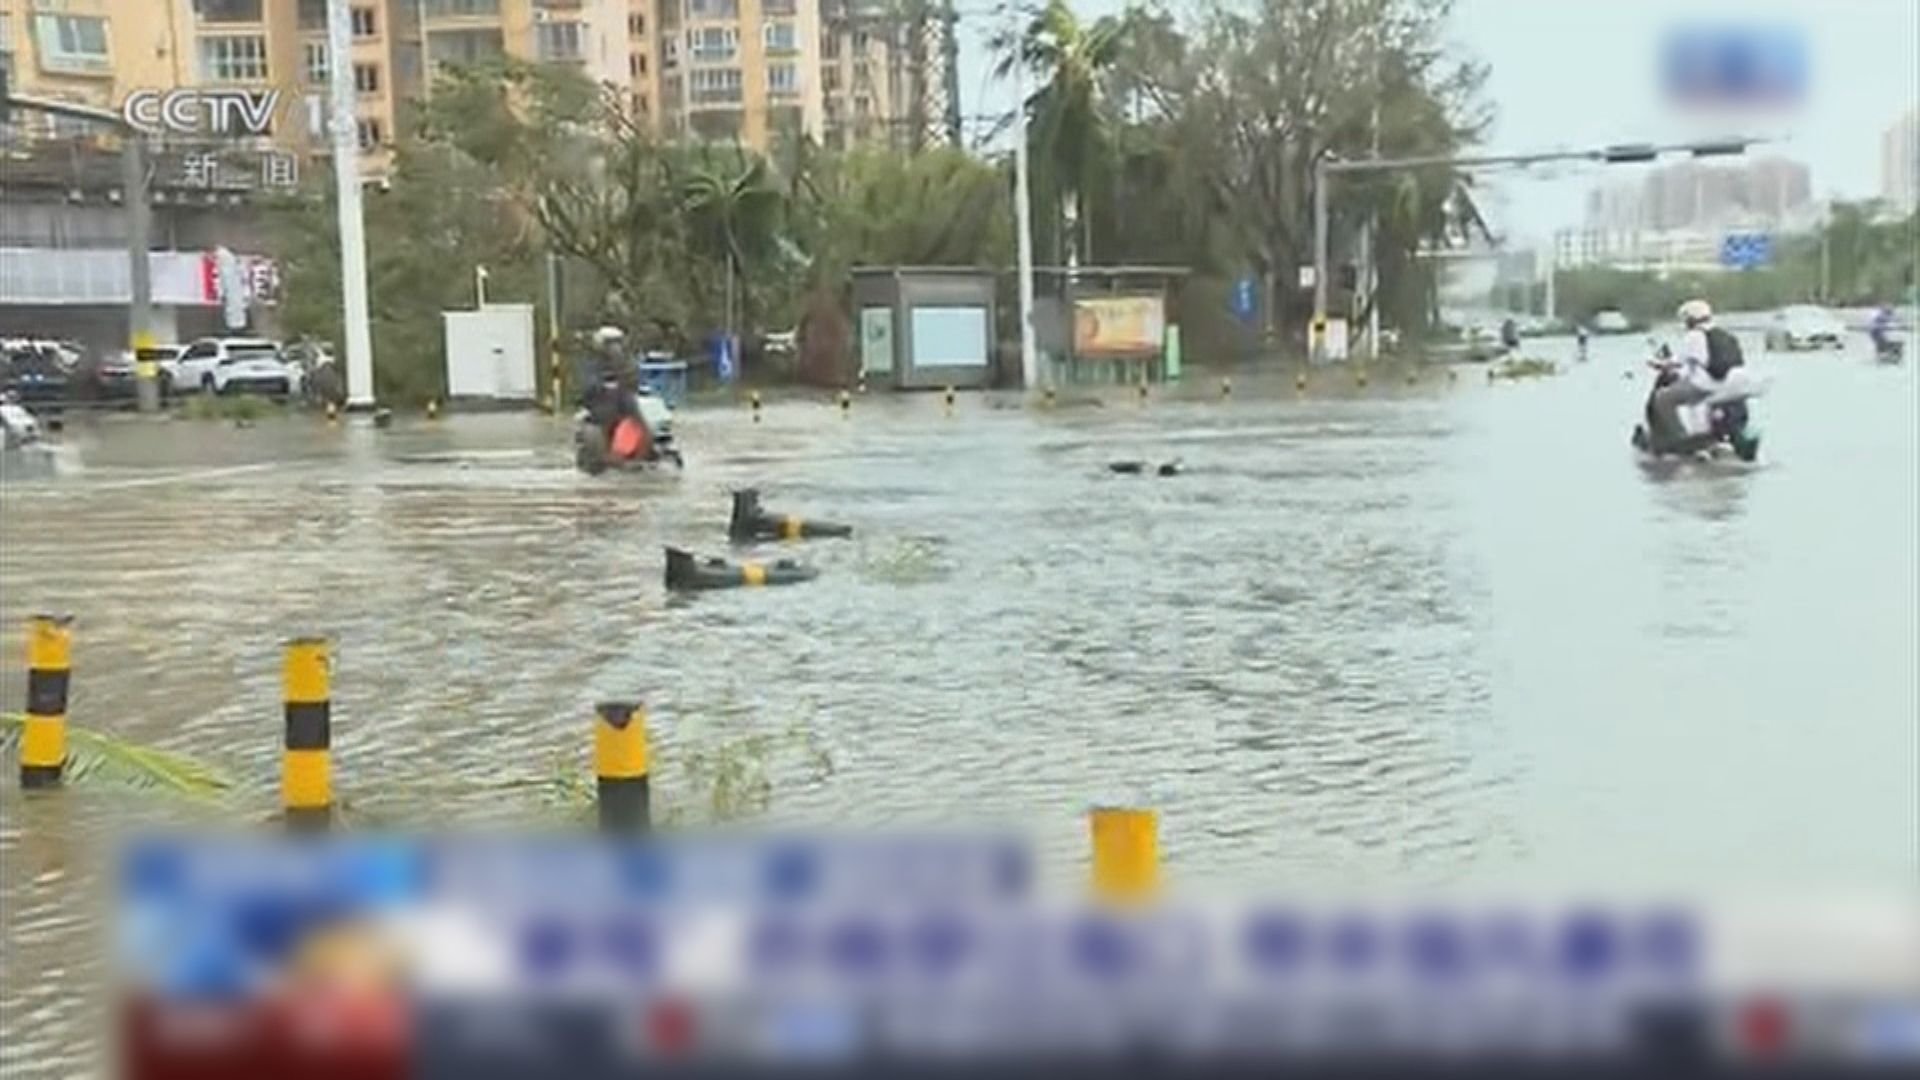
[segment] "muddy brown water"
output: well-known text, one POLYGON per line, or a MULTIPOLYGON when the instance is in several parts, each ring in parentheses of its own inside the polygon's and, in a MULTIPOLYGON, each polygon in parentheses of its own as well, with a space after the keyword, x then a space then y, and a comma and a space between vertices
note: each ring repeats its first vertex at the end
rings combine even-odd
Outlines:
MULTIPOLYGON (((1639 341, 1599 340, 1593 361, 1548 379, 1489 386, 1478 367, 1408 385, 1381 371, 1365 391, 1323 373, 1308 392, 1242 375, 1224 403, 1208 379, 1140 407, 1126 391, 1045 410, 968 394, 949 417, 935 396, 858 398, 847 420, 828 401, 772 398, 760 425, 741 407, 684 411, 685 475, 591 479, 570 469, 564 425, 536 415, 401 420, 389 431, 299 419, 258 424, 95 422, 68 430, 60 478, 8 481, 0 495, 4 705, 24 701, 20 639, 27 614, 50 609, 76 616, 73 722, 205 757, 236 775, 247 814, 271 810, 279 752, 278 650, 287 636, 321 633, 335 640, 336 785, 347 798, 413 825, 496 824, 539 819, 538 786, 559 768, 584 769, 594 701, 637 696, 651 712, 663 800, 698 801, 676 783, 675 757, 745 734, 805 729, 833 765, 775 754, 773 820, 804 823, 1009 822, 1033 832, 1046 865, 1077 873, 1087 806, 1120 800, 1158 807, 1168 875, 1181 883, 1545 883, 1650 886, 1910 883, 1915 871, 1915 396, 1911 369, 1872 366, 1861 341, 1843 355, 1753 356, 1774 389, 1755 409, 1766 436, 1761 467, 1650 474, 1635 466, 1624 436, 1640 405, 1639 341), (853 523, 855 539, 783 549, 823 569, 808 585, 671 599, 661 585, 664 543, 723 554, 728 489, 752 483, 770 508, 853 523), (1178 477, 1113 475, 1117 459, 1182 462, 1178 477)), ((24 798, 11 775, 0 786, 1 1042, 7 1070, 58 1075, 98 1066, 104 871, 115 838, 180 812, 102 789, 24 798)))

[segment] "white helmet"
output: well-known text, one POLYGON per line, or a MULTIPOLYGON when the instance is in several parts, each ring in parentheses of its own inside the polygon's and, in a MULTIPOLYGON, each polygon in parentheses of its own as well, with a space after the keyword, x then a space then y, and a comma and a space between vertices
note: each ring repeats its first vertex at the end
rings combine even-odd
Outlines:
POLYGON ((1710 305, 1706 300, 1697 298, 1686 301, 1680 306, 1677 313, 1679 318, 1683 323, 1689 326, 1710 320, 1713 316, 1710 305))
POLYGON ((595 346, 603 348, 615 345, 624 341, 625 337, 624 331, 617 327, 608 325, 601 327, 594 332, 593 339, 595 346))

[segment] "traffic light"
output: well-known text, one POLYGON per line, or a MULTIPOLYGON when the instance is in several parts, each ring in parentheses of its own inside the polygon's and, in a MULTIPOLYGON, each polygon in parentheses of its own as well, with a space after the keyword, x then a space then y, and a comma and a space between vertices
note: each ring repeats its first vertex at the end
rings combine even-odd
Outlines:
POLYGON ((1608 163, 1632 163, 1654 161, 1658 155, 1656 148, 1649 144, 1623 144, 1608 147, 1602 152, 1604 161, 1608 163))

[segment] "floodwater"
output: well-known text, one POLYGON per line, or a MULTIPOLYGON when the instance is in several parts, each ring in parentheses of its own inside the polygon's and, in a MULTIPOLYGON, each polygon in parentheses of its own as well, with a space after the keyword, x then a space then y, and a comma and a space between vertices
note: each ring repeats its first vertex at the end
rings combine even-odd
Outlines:
MULTIPOLYGON (((1471 883, 1760 888, 1791 883, 1904 886, 1916 875, 1915 391, 1912 370, 1871 365, 1862 341, 1845 354, 1748 355, 1774 382, 1755 414, 1765 434, 1762 466, 1648 475, 1625 445, 1644 392, 1638 339, 1600 340, 1593 361, 1552 378, 1489 386, 1480 368, 1425 372, 1415 387, 1382 370, 1365 390, 1324 371, 1306 393, 1242 376, 1224 403, 1207 379, 1143 406, 1122 390, 1044 410, 968 394, 947 417, 936 395, 858 399, 849 420, 821 400, 778 400, 755 425, 744 408, 687 410, 680 423, 690 467, 682 477, 586 478, 570 469, 564 424, 531 415, 399 420, 390 431, 312 421, 77 425, 65 435, 79 471, 53 481, 7 482, 0 508, 0 616, 11 639, 36 610, 75 614, 73 723, 203 756, 236 775, 249 816, 273 809, 280 736, 278 647, 290 635, 327 634, 335 643, 335 788, 360 810, 427 827, 540 820, 542 781, 586 766, 594 701, 641 698, 652 716, 659 800, 690 806, 703 798, 675 764, 745 734, 804 732, 816 747, 771 755, 775 822, 1019 824, 1033 833, 1049 866, 1075 873, 1089 805, 1124 801, 1158 808, 1168 876, 1179 883, 1471 883), (813 584, 669 600, 662 586, 663 544, 722 554, 729 488, 758 484, 770 509, 854 523, 857 538, 789 549, 824 570, 813 584), (1112 475, 1116 459, 1182 462, 1178 477, 1112 475)), ((97 789, 27 799, 5 777, 0 854, 6 961, 0 991, 5 1066, 64 1072, 98 1051, 100 873, 113 839, 173 811, 97 789)), ((24 698, 19 649, 7 648, 6 707, 24 698)), ((1527 351, 1568 360, 1571 343, 1546 340, 1527 351)))

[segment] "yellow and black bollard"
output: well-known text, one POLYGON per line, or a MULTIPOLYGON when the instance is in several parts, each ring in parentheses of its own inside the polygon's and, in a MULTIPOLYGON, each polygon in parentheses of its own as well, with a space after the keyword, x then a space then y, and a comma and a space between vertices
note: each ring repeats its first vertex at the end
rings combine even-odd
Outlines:
POLYGON ((337 423, 339 419, 339 409, 336 402, 330 400, 326 402, 325 410, 326 418, 329 423, 337 423))
POLYGON ((597 705, 594 740, 594 761, 600 829, 604 832, 622 834, 644 834, 650 829, 650 805, 648 747, 644 709, 640 704, 606 703, 597 705))
POLYGON ((1150 898, 1159 887, 1157 831, 1157 815, 1151 810, 1124 808, 1095 808, 1089 818, 1092 847, 1092 886, 1096 897, 1106 901, 1131 902, 1150 898))
POLYGON ((286 643, 283 661, 284 740, 281 797, 287 828, 293 832, 325 832, 332 820, 330 679, 328 642, 321 638, 300 638, 286 643))
POLYGON ((1056 392, 1053 386, 1050 384, 1043 387, 1043 406, 1050 409, 1056 405, 1056 392))
POLYGON ((761 422, 762 414, 762 404, 760 392, 756 390, 750 392, 750 406, 753 423, 757 424, 761 422))
POLYGON ((1368 373, 1365 367, 1356 365, 1355 370, 1355 382, 1357 387, 1362 388, 1367 387, 1369 378, 1368 373))
POLYGON ((1143 407, 1147 404, 1149 395, 1149 385, 1146 379, 1143 378, 1138 385, 1137 390, 1138 403, 1143 407))
POLYGON ((430 399, 426 402, 425 411, 426 418, 430 420, 437 419, 439 412, 439 407, 437 399, 430 399))
POLYGON ((1223 376, 1220 383, 1220 397, 1224 400, 1230 398, 1232 394, 1232 385, 1231 378, 1223 376))
POLYGON ((851 396, 849 392, 843 389, 839 394, 838 401, 840 411, 844 420, 850 416, 851 396))
POLYGON ((951 415, 953 411, 955 403, 955 388, 950 385, 945 388, 944 395, 944 407, 947 414, 951 415))
POLYGON ((1304 394, 1307 388, 1307 376, 1304 370, 1295 373, 1294 387, 1297 393, 1304 394))
POLYGON ((28 662, 27 705, 20 747, 21 787, 35 789, 58 787, 62 783, 66 758, 66 719, 71 668, 71 616, 37 615, 30 620, 27 651, 28 662))
POLYGON ((557 369, 550 379, 550 399, 552 412, 556 416, 562 415, 563 407, 562 379, 557 369))

